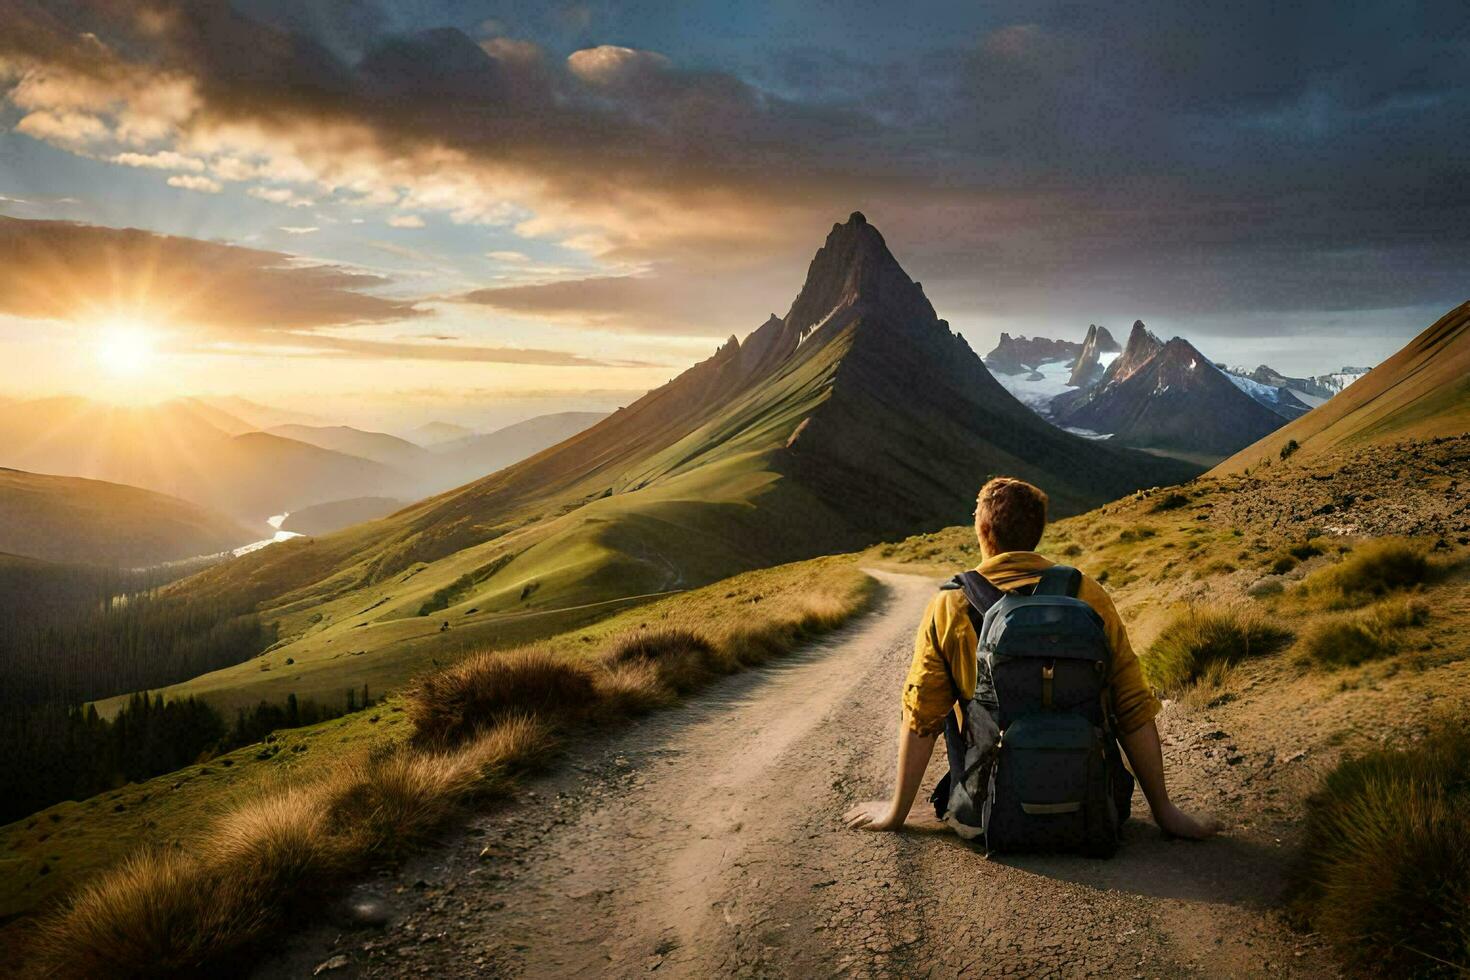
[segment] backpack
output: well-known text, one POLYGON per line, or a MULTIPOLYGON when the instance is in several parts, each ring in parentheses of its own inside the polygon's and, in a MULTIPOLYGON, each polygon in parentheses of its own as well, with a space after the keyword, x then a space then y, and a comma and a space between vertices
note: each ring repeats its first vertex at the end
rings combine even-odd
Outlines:
POLYGON ((1076 596, 1082 573, 1061 564, 1044 571, 1031 593, 1001 591, 974 570, 957 575, 944 589, 963 589, 978 639, 976 696, 965 702, 955 691, 963 721, 952 710, 946 718, 945 737, 950 769, 931 797, 937 815, 967 839, 982 838, 987 852, 1074 851, 1103 858, 1114 854, 1132 802, 1133 778, 1122 763, 1107 699, 1111 654, 1100 615, 1076 596))

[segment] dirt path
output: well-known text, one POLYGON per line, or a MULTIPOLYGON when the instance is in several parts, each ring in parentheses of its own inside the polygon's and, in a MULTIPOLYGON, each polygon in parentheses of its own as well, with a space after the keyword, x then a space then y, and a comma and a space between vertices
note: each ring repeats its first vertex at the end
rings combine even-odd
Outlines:
MULTIPOLYGON (((299 935, 260 975, 303 977, 322 965, 335 976, 566 976, 577 975, 770 976, 891 975, 1322 976, 1337 972, 1319 945, 1286 929, 1270 907, 1279 891, 1290 823, 1262 788, 1275 760, 1241 765, 1229 736, 1171 706, 1162 719, 1177 796, 1220 809, 1232 828, 1221 839, 1198 845, 1162 841, 1139 798, 1123 850, 1111 862, 1062 857, 989 860, 937 826, 892 836, 844 831, 837 817, 853 801, 882 795, 891 780, 899 691, 919 615, 936 584, 925 578, 876 572, 886 592, 876 613, 774 666, 725 679, 697 698, 573 755, 558 775, 540 781, 515 804, 482 815, 442 848, 359 888, 350 900, 389 920, 381 930, 351 925, 351 915, 299 935)), ((944 769, 937 760, 923 794, 944 769)))

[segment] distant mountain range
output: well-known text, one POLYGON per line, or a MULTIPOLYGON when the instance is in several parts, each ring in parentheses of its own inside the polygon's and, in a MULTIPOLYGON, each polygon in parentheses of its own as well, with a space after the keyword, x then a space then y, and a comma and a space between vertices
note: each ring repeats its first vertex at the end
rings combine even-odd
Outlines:
POLYGON ((1369 372, 1370 368, 1345 366, 1340 371, 1308 378, 1296 378, 1285 376, 1265 365, 1260 365, 1251 372, 1239 367, 1229 368, 1231 374, 1265 385, 1284 388, 1305 405, 1313 407, 1329 399, 1369 372))
POLYGON ((1095 438, 1109 438, 1123 444, 1199 458, 1223 458, 1305 413, 1358 376, 1353 369, 1312 379, 1283 378, 1264 366, 1249 374, 1211 362, 1182 337, 1163 342, 1137 320, 1122 351, 1106 328, 1091 324, 1082 344, 1004 334, 985 360, 1005 387, 1044 417, 1065 428, 1095 438), (1309 392, 1330 392, 1322 397, 1309 392))
MULTIPOLYGON (((604 416, 593 413, 562 413, 530 420, 492 434, 461 436, 470 430, 442 425, 433 431, 457 438, 427 448, 391 435, 346 426, 277 420, 306 417, 239 399, 181 398, 151 406, 119 407, 74 397, 0 401, 0 465, 26 471, 107 481, 162 493, 231 515, 266 535, 266 517, 368 496, 408 502, 472 481, 552 445, 604 416), (248 412, 249 420, 231 413, 230 408, 248 412), (259 429, 255 420, 272 424, 259 429)), ((334 513, 352 514, 350 506, 334 513)), ((324 526, 320 512, 315 526, 324 526)))
POLYGON ((1138 321, 1121 356, 1113 362, 1095 385, 1058 398, 1054 404, 1054 416, 1060 425, 1111 434, 1122 443, 1178 452, 1224 456, 1285 424, 1286 417, 1252 397, 1185 340, 1177 337, 1163 344, 1138 321))

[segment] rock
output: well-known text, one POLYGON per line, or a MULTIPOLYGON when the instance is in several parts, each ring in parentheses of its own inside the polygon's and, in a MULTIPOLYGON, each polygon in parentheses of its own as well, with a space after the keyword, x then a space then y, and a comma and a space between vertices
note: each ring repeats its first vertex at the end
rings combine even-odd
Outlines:
POLYGON ((359 926, 373 928, 384 928, 390 920, 390 914, 386 904, 373 899, 361 899, 348 904, 346 911, 351 922, 359 926))
POLYGON ((337 954, 318 964, 314 969, 312 975, 316 976, 326 972, 338 970, 350 965, 350 960, 348 956, 344 954, 337 954))

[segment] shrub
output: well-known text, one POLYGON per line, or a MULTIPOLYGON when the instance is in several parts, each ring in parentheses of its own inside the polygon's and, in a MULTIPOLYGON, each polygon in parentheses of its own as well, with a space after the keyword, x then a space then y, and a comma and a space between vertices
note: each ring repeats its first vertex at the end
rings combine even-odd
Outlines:
POLYGON ((1171 492, 1157 500, 1150 509, 1156 513, 1178 509, 1189 504, 1191 497, 1178 492, 1171 492))
MULTIPOLYGON (((1300 448, 1297 440, 1292 439, 1282 446, 1279 455, 1280 459, 1285 460, 1291 456, 1300 448)), ((1269 459, 1263 462, 1269 465, 1269 459)))
POLYGON ((1274 557, 1269 566, 1271 574, 1282 575, 1292 570, 1299 564, 1299 560, 1290 554, 1281 554, 1274 557))
POLYGON ((1428 605, 1418 600, 1400 599, 1386 601, 1359 613, 1343 615, 1315 624, 1302 639, 1302 654, 1307 661, 1329 667, 1352 666, 1393 655, 1400 649, 1399 634, 1405 629, 1422 624, 1428 618, 1428 605))
POLYGON ((1169 623, 1140 660, 1145 677, 1153 687, 1167 693, 1178 693, 1213 669, 1218 677, 1220 667, 1229 666, 1250 657, 1268 654, 1282 647, 1292 637, 1289 632, 1271 623, 1255 611, 1221 606, 1197 610, 1192 608, 1169 623))
POLYGON ((1470 725, 1439 723, 1425 740, 1408 747, 1375 751, 1343 762, 1327 778, 1321 790, 1308 800, 1303 847, 1293 875, 1293 910, 1302 923, 1332 940, 1353 964, 1384 976, 1460 975, 1470 963, 1470 725))
POLYGON ((559 725, 585 717, 595 704, 596 691, 591 671, 541 648, 526 648, 517 651, 476 653, 454 666, 422 676, 407 694, 404 706, 421 742, 452 744, 465 740, 477 732, 519 715, 529 715, 559 725))
POLYGON ((1311 539, 1288 546, 1286 552, 1298 559, 1304 561, 1310 558, 1324 554, 1321 542, 1316 539, 1311 539))
POLYGON ((1400 538, 1383 538, 1362 545, 1337 564, 1316 571, 1305 580, 1304 587, 1309 594, 1322 597, 1330 608, 1347 608, 1363 605, 1375 598, 1422 583, 1428 578, 1431 568, 1423 548, 1411 541, 1400 538))

